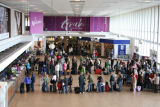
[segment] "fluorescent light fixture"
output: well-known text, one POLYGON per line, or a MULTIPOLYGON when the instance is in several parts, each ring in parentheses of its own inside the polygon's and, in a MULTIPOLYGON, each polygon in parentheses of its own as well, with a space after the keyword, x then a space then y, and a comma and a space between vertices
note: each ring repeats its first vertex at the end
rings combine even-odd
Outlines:
POLYGON ((73 0, 75 1, 70 1, 71 6, 73 11, 75 15, 80 15, 85 3, 85 1, 77 0, 73 0))
POLYGON ((153 0, 140 0, 139 3, 149 3, 153 2, 153 0))

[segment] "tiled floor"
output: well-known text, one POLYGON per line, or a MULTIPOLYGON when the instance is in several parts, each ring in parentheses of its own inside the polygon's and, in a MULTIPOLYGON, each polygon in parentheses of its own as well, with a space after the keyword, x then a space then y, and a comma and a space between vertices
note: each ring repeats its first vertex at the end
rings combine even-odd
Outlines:
MULTIPOLYGON (((32 93, 28 93, 22 94, 17 93, 10 105, 10 107, 160 107, 160 94, 156 94, 152 92, 144 92, 134 93, 129 91, 129 88, 125 87, 122 92, 118 92, 100 93, 91 93, 77 94, 71 93, 73 94, 68 94, 48 93, 43 93, 40 91, 39 82, 39 78, 36 83, 36 92, 32 93)), ((78 84, 78 80, 77 82, 78 77, 76 76, 74 76, 74 84, 72 85, 77 86, 78 84)), ((94 80, 96 83, 96 77, 98 76, 94 76, 94 80)), ((104 76, 105 79, 108 80, 108 76, 104 76)))

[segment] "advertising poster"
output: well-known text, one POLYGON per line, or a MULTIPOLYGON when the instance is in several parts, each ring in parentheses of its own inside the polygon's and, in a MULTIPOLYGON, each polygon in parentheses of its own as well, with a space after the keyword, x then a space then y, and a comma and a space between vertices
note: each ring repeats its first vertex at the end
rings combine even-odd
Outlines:
POLYGON ((43 13, 41 12, 30 12, 29 16, 30 14, 30 33, 33 34, 42 34, 43 32, 43 13))
POLYGON ((15 15, 14 13, 15 17, 15 25, 14 30, 15 28, 16 35, 21 35, 22 33, 22 13, 15 11, 15 15))
POLYGON ((118 45, 118 55, 126 55, 126 45, 118 45))
POLYGON ((8 25, 9 21, 8 14, 8 9, 0 6, 0 40, 4 39, 9 38, 9 23, 8 25))

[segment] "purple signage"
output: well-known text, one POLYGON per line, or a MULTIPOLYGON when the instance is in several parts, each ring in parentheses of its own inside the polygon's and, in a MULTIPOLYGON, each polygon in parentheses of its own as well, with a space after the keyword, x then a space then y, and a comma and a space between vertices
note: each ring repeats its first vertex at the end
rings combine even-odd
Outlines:
POLYGON ((90 20, 90 32, 109 32, 109 19, 110 21, 109 17, 91 17, 90 20))
POLYGON ((78 31, 95 32, 109 32, 109 17, 73 17, 57 16, 45 16, 44 19, 44 30, 47 31, 78 31))
POLYGON ((30 14, 30 33, 33 34, 42 34, 43 32, 43 13, 39 12, 30 12, 29 16, 30 14))
POLYGON ((88 17, 73 17, 57 16, 45 16, 44 19, 44 30, 47 31, 88 31, 89 33, 90 29, 90 18, 88 17))

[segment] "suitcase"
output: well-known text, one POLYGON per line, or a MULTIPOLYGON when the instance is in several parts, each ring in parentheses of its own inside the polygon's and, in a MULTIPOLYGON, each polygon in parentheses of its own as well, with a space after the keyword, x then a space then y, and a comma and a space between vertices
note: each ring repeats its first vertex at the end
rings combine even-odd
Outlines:
POLYGON ((93 92, 96 92, 97 90, 95 84, 92 84, 93 92))
POLYGON ((96 69, 95 74, 102 74, 102 69, 96 69))
POLYGON ((74 87, 74 90, 76 94, 79 94, 80 92, 80 87, 74 87))

